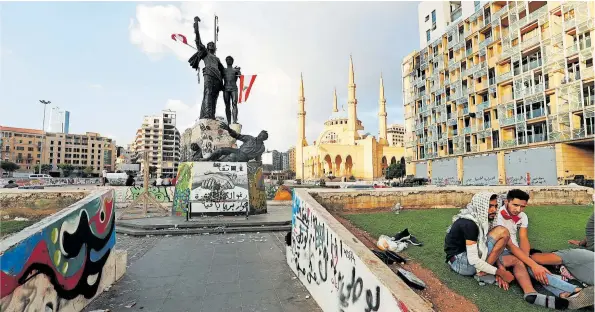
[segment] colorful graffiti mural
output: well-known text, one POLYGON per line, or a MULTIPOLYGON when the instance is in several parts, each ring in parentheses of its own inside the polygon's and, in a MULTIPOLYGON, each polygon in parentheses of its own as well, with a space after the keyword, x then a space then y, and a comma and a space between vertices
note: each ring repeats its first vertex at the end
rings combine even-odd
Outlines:
POLYGON ((38 231, 4 250, 0 258, 0 278, 1 282, 0 297, 0 311, 58 311, 76 297, 89 300, 102 291, 101 286, 104 269, 116 244, 114 190, 107 190, 101 193, 92 194, 81 202, 80 206, 64 216, 55 216, 56 220, 40 226, 38 231))
POLYGON ((266 194, 264 180, 263 171, 262 167, 260 163, 252 162, 248 162, 248 172, 250 200, 250 208, 251 214, 262 214, 267 212, 266 194))
MULTIPOLYGON (((153 197, 157 202, 162 203, 170 203, 174 201, 174 186, 150 186, 148 190, 149 195, 153 197)), ((131 186, 129 187, 118 187, 114 188, 116 192, 116 196, 117 202, 124 203, 131 202, 135 200, 141 195, 143 191, 143 187, 139 186, 131 186)))
POLYGON ((172 215, 178 216, 182 216, 185 211, 188 207, 191 189, 192 178, 192 174, 193 162, 184 162, 179 165, 178 170, 178 174, 176 180, 176 184, 173 199, 172 215))

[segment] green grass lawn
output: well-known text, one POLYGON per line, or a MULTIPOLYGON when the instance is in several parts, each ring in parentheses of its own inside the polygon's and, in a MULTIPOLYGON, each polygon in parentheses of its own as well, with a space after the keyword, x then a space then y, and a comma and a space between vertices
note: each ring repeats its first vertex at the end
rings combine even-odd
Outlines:
MULTIPOLYGON (((447 228, 451 223, 452 218, 460 209, 433 209, 431 210, 405 210, 398 215, 391 213, 350 214, 343 216, 361 229, 365 230, 376 238, 380 235, 392 235, 406 228, 420 240, 424 243, 424 247, 410 245, 403 253, 416 262, 433 271, 435 275, 451 289, 473 301, 481 311, 545 311, 546 309, 533 306, 523 300, 522 291, 516 282, 507 292, 493 285, 480 286, 473 278, 461 276, 451 270, 445 262, 445 255, 443 248, 447 228)), ((546 207, 529 207, 525 210, 529 218, 529 236, 531 247, 544 251, 549 251, 572 247, 566 242, 570 239, 581 239, 585 237, 585 225, 593 210, 593 206, 550 206, 546 207)))
POLYGON ((25 228, 33 224, 38 221, 23 221, 5 220, 7 221, 2 220, 1 222, 0 220, 0 237, 4 237, 6 235, 20 231, 25 228))

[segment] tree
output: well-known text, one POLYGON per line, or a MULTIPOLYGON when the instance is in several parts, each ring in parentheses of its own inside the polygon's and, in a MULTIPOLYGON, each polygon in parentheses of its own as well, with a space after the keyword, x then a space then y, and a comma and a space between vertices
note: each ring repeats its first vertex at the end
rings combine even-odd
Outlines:
POLYGON ((11 173, 19 169, 21 167, 15 163, 8 161, 2 161, 0 164, 0 168, 1 168, 5 171, 11 173))
POLYGON ((86 177, 90 176, 93 172, 93 167, 89 166, 85 167, 82 167, 82 171, 84 176, 86 177))
POLYGON ((406 170, 405 172, 404 158, 402 158, 402 161, 392 164, 387 168, 386 176, 387 177, 385 178, 390 180, 396 178, 400 178, 404 176, 405 176, 406 170))
POLYGON ((43 164, 41 165, 37 165, 35 168, 35 173, 47 174, 52 170, 53 166, 50 164, 43 164), (39 170, 39 167, 41 167, 41 170, 39 170))
POLYGON ((75 169, 73 165, 72 164, 62 163, 58 165, 58 168, 62 170, 62 173, 64 177, 69 177, 74 170, 75 169))

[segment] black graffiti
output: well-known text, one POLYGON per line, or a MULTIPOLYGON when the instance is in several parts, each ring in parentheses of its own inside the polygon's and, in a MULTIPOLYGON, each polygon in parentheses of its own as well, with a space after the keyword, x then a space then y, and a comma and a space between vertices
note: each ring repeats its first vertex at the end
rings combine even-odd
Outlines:
POLYGON ((375 304, 372 292, 369 288, 366 292, 366 300, 367 306, 365 310, 365 312, 376 311, 378 311, 380 306, 380 287, 376 286, 375 290, 376 296, 375 304))
POLYGON ((477 177, 469 178, 465 179, 464 185, 476 185, 480 186, 487 185, 496 185, 498 184, 498 180, 496 176, 489 176, 485 177, 483 176, 479 176, 477 177))
POLYGON ((344 276, 340 272, 338 277, 339 283, 339 297, 342 308, 347 308, 349 305, 349 300, 351 297, 351 303, 354 303, 358 301, 363 289, 363 282, 360 276, 356 278, 355 266, 354 268, 353 266, 352 271, 351 281, 345 286, 344 276), (346 293, 342 290, 345 288, 346 289, 346 293))

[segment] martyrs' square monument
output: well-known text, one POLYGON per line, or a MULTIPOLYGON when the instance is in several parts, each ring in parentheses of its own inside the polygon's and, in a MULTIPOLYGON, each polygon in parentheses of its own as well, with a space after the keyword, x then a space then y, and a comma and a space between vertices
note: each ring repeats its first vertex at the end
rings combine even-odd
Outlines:
POLYGON ((215 17, 215 39, 204 46, 199 29, 200 18, 195 16, 193 25, 195 35, 196 51, 188 61, 191 68, 197 71, 199 85, 200 83, 200 62, 204 64, 202 71, 203 95, 198 123, 198 141, 191 144, 192 158, 190 162, 181 163, 178 169, 173 211, 177 216, 185 212, 187 217, 205 215, 244 215, 267 213, 266 197, 262 172, 261 156, 265 151, 265 142, 268 138, 268 133, 264 130, 255 136, 241 133, 242 126, 238 122, 238 80, 242 75, 239 67, 233 67, 234 61, 233 56, 226 56, 224 66, 216 54, 216 45, 218 29, 217 22, 219 18, 215 17), (226 121, 220 121, 215 116, 217 101, 222 91, 225 105, 226 121), (241 141, 241 145, 237 147, 237 141, 241 141))

